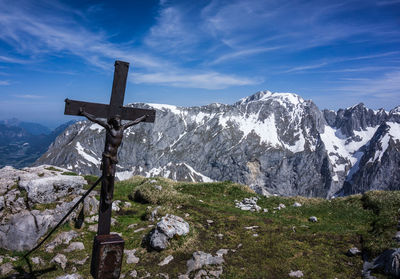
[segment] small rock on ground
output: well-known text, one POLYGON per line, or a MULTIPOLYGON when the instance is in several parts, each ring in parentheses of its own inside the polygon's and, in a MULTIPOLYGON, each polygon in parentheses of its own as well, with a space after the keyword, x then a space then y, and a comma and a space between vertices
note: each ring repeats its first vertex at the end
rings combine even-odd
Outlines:
POLYGON ((124 255, 125 253, 127 257, 126 262, 128 264, 135 264, 139 262, 139 258, 135 256, 136 249, 132 249, 134 250, 124 250, 124 255))
POLYGON ((53 262, 60 265, 63 270, 65 269, 67 263, 67 259, 65 255, 61 254, 57 254, 51 261, 53 264, 53 262))
POLYGON ((56 246, 60 245, 61 244, 69 244, 71 240, 79 236, 79 235, 76 231, 72 230, 71 231, 65 232, 63 232, 56 236, 56 238, 46 246, 46 252, 52 252, 56 246))
POLYGON ((347 251, 347 255, 350 256, 355 256, 362 253, 361 252, 357 247, 353 247, 351 248, 347 251))
POLYGON ((290 277, 293 277, 300 278, 304 276, 302 272, 303 271, 298 270, 296 271, 291 271, 289 274, 290 277))
POLYGON ((311 216, 311 218, 310 216, 308 220, 311 222, 318 222, 318 221, 317 217, 313 216, 311 216))
POLYGON ((128 229, 132 229, 136 227, 136 226, 139 224, 136 223, 128 225, 127 229, 128 227, 128 229))
POLYGON ((6 275, 12 272, 13 271, 13 267, 12 263, 8 262, 9 263, 6 263, 0 266, 0 275, 6 275))
POLYGON ((84 278, 80 275, 76 273, 72 274, 69 274, 61 276, 56 277, 56 279, 82 279, 84 278))
POLYGON ((37 265, 43 265, 44 263, 43 259, 39 257, 33 257, 31 260, 33 261, 31 262, 37 265))
POLYGON ((261 207, 257 205, 258 197, 253 197, 249 198, 245 198, 240 202, 236 200, 235 201, 235 206, 240 209, 243 210, 248 211, 257 212, 261 210, 261 207))
POLYGON ((175 258, 171 255, 168 256, 162 261, 157 265, 162 266, 163 266, 168 264, 175 258))
POLYGON ((75 260, 77 259, 72 260, 73 263, 79 265, 84 265, 86 262, 88 258, 89 260, 89 256, 87 256, 87 257, 81 260, 75 260))
POLYGON ((131 278, 136 278, 137 276, 137 272, 138 271, 134 270, 130 272, 129 275, 131 278))
POLYGON ((400 231, 397 231, 394 237, 394 241, 395 240, 398 242, 400 242, 400 231))
POLYGON ((89 225, 88 230, 92 232, 97 232, 98 228, 98 224, 92 224, 94 225, 89 225))
POLYGON ((77 250, 84 250, 85 248, 83 243, 81 242, 72 242, 65 250, 64 248, 64 252, 71 252, 77 250))
POLYGON ((201 269, 203 266, 208 265, 218 265, 223 264, 224 260, 222 256, 213 256, 210 254, 200 251, 196 251, 198 252, 194 252, 191 259, 187 261, 187 269, 188 267, 186 274, 188 274, 193 271, 196 270, 201 269))

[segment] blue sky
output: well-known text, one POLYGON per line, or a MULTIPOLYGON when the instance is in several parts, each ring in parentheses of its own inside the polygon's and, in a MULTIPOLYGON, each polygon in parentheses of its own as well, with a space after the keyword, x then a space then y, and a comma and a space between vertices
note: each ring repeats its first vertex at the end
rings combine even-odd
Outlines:
POLYGON ((297 93, 305 99, 312 99, 319 108, 337 109, 362 102, 372 109, 384 108, 389 110, 400 103, 400 0, 325 1, 215 0, 184 1, 152 0, 110 1, 56 1, 0 0, 0 119, 15 117, 26 120, 39 122, 53 127, 72 118, 63 114, 64 98, 105 103, 109 103, 115 59, 131 62, 125 103, 136 102, 166 103, 181 106, 205 105, 213 102, 230 103, 261 90, 297 93))

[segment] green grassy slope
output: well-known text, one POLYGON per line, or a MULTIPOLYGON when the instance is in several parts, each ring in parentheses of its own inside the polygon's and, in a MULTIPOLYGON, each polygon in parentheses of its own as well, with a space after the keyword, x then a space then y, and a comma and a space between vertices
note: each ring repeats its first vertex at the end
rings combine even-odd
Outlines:
MULTIPOLYGON (((361 278, 362 260, 361 256, 351 257, 346 256, 347 249, 357 247, 373 257, 390 247, 399 247, 392 239, 395 233, 400 205, 400 192, 382 192, 378 191, 331 200, 297 197, 261 197, 257 204, 263 208, 267 208, 268 212, 255 212, 243 211, 235 207, 235 200, 256 196, 248 187, 229 182, 211 183, 193 183, 175 182, 161 178, 156 178, 157 184, 163 187, 161 191, 154 188, 149 179, 137 177, 130 180, 116 183, 114 199, 128 202, 132 205, 112 214, 118 220, 112 231, 121 233, 125 241, 125 249, 137 249, 136 255, 141 259, 138 264, 126 264, 124 259, 122 270, 123 275, 135 269, 139 277, 149 273, 153 279, 158 272, 168 274, 170 279, 186 272, 186 264, 195 250, 213 254, 221 248, 234 249, 224 256, 223 273, 220 278, 289 278, 290 271, 302 270, 305 278, 361 278), (161 252, 149 251, 143 244, 143 237, 152 229, 148 226, 157 224, 147 220, 148 213, 157 206, 161 206, 160 214, 172 213, 185 219, 190 224, 190 233, 186 236, 172 239, 169 248, 161 252), (174 259, 167 265, 161 267, 156 265, 169 255, 173 255, 174 259), (309 216, 316 216, 319 220, 316 224, 308 221, 309 216), (273 210, 282 202, 287 207, 280 210, 273 210), (300 202, 302 207, 293 207, 293 202, 300 202), (244 228, 250 226, 258 226, 252 230, 244 228), (130 224, 137 224, 134 228, 128 229, 130 224), (145 228, 142 232, 133 232, 140 228, 145 228), (207 220, 213 221, 210 225, 207 220)), ((87 224, 78 231, 82 236, 72 241, 82 241, 85 245, 85 251, 66 253, 62 251, 67 245, 59 245, 53 253, 47 253, 42 249, 34 253, 31 257, 39 256, 45 260, 46 266, 33 266, 33 270, 41 270, 52 266, 49 261, 58 253, 64 253, 69 259, 82 259, 91 255, 91 247, 95 233, 87 230, 87 224)), ((69 262, 65 271, 59 269, 43 274, 38 278, 54 278, 65 273, 72 273, 74 266, 84 278, 89 278, 90 258, 83 267, 69 262)), ((21 259, 13 264, 27 270, 26 263, 21 259)), ((66 224, 60 230, 70 231, 73 227, 66 224)), ((21 256, 21 253, 11 253, 11 256, 21 256)), ((388 278, 381 275, 375 275, 379 278, 388 278)), ((2 250, 0 254, 9 252, 2 250)))

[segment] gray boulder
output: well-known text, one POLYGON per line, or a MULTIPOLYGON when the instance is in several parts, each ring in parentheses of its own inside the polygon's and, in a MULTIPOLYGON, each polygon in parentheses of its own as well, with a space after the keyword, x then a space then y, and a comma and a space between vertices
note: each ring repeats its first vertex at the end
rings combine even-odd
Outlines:
POLYGON ((365 278, 375 278, 370 275, 371 271, 376 270, 383 270, 385 274, 393 276, 396 278, 400 278, 400 248, 394 248, 386 250, 381 254, 377 257, 371 262, 364 262, 363 274, 365 278))
POLYGON ((9 220, 5 225, 0 225, 0 247, 11 250, 20 251, 29 249, 33 248, 36 243, 40 237, 44 235, 50 226, 54 221, 54 216, 50 214, 43 213, 43 214, 36 210, 32 211, 33 212, 25 211, 21 212, 14 215, 11 215, 9 220))
POLYGON ((180 236, 189 233, 189 224, 182 218, 174 215, 168 214, 166 216, 162 217, 161 221, 157 223, 157 229, 161 232, 168 236, 170 238, 174 237, 176 235, 180 236))
POLYGON ((176 235, 180 236, 185 235, 189 233, 189 224, 180 217, 173 215, 168 214, 161 218, 160 222, 158 222, 156 228, 151 231, 149 235, 149 244, 154 250, 160 251, 166 249, 169 243, 168 240, 172 238, 176 235))
POLYGON ((150 232, 149 237, 149 245, 155 250, 159 251, 163 250, 167 248, 169 244, 169 238, 163 233, 156 229, 154 229, 150 232))

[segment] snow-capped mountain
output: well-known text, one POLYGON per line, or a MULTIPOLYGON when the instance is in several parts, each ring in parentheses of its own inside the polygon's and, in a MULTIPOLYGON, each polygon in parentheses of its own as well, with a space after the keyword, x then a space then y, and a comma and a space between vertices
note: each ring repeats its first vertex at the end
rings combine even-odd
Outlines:
MULTIPOLYGON (((400 180, 398 176, 400 163, 400 107, 387 112, 383 110, 375 111, 368 109, 362 104, 337 111, 320 111, 313 102, 291 93, 272 93, 268 91, 262 91, 243 99, 232 105, 215 104, 199 107, 179 107, 155 104, 132 104, 133 107, 157 109, 155 124, 142 123, 127 130, 120 150, 117 177, 122 180, 134 175, 155 176, 159 175, 178 180, 198 181, 229 180, 249 185, 260 192, 283 195, 295 195, 329 197, 339 194, 347 194, 374 189, 400 189, 400 180)), ((36 163, 57 165, 81 173, 100 174, 101 155, 104 147, 104 130, 101 126, 85 121, 73 124, 59 136, 49 149, 36 163)))

